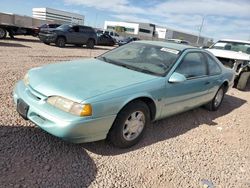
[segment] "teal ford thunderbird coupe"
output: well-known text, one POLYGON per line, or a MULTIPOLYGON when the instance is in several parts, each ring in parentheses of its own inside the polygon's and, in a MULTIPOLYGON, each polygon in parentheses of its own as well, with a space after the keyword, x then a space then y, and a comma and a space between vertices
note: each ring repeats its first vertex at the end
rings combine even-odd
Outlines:
POLYGON ((157 120, 204 105, 210 110, 217 110, 221 104, 225 93, 233 85, 234 73, 231 69, 225 67, 208 51, 180 44, 151 41, 136 41, 114 49, 96 58, 53 64, 32 69, 16 84, 13 95, 17 110, 23 118, 31 121, 47 132, 57 137, 76 143, 88 142, 106 139, 118 147, 130 147, 139 141, 150 122, 157 120))

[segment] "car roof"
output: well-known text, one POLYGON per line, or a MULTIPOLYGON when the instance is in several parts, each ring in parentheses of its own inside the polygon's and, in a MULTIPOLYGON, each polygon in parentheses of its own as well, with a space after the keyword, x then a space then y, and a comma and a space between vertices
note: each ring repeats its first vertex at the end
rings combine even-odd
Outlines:
POLYGON ((181 51, 186 50, 184 49, 189 49, 191 48, 196 49, 198 48, 188 45, 182 44, 169 42, 159 41, 151 41, 139 40, 141 41, 136 41, 137 43, 141 43, 154 45, 168 48, 175 49, 181 51))
POLYGON ((250 41, 240 40, 224 39, 220 39, 219 41, 218 39, 218 43, 220 41, 221 42, 225 41, 226 42, 234 42, 245 43, 250 44, 250 41))

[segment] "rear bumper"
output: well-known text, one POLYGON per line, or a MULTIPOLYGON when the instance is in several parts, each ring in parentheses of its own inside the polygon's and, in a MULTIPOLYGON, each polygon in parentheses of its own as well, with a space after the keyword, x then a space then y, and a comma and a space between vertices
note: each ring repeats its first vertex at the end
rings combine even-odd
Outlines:
POLYGON ((49 133, 55 136, 74 143, 79 143, 95 141, 105 139, 109 130, 111 127, 116 116, 116 115, 109 116, 97 118, 87 117, 78 117, 62 111, 48 104, 45 100, 41 94, 33 92, 31 88, 27 88, 21 80, 17 84, 14 90, 13 97, 16 104, 18 99, 22 99, 25 103, 29 105, 29 109, 27 114, 27 118, 44 130, 49 133), (39 100, 31 95, 39 96, 40 100, 39 100))

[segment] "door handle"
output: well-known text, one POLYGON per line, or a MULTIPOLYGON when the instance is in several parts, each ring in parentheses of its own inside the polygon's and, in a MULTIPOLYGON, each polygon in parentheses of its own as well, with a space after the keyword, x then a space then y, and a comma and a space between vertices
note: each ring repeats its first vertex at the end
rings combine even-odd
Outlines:
POLYGON ((210 83, 208 80, 207 83, 206 81, 204 85, 209 85, 210 83))

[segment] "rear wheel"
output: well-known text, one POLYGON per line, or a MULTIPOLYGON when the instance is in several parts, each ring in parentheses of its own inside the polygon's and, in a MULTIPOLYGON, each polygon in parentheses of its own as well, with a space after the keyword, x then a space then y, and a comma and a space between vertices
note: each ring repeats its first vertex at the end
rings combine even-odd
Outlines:
POLYGON ((121 148, 125 148, 130 147, 138 143, 142 136, 145 129, 148 125, 150 122, 150 112, 148 107, 145 103, 140 101, 138 101, 130 103, 121 110, 118 114, 108 134, 107 140, 108 139, 114 146, 121 148))
POLYGON ((95 41, 93 39, 89 39, 87 42, 86 47, 87 45, 87 48, 93 49, 95 44, 95 41))
POLYGON ((209 103, 205 105, 206 108, 211 111, 215 111, 218 110, 218 109, 220 106, 223 100, 225 93, 225 87, 223 86, 221 86, 218 90, 214 98, 209 103))
POLYGON ((110 42, 109 46, 114 46, 115 44, 115 42, 110 42))
POLYGON ((2 39, 6 38, 7 32, 4 28, 0 28, 0 39, 2 39))
POLYGON ((14 35, 13 31, 11 30, 12 29, 8 30, 9 35, 11 39, 14 39, 15 38, 14 35))
POLYGON ((65 47, 66 41, 67 40, 63 37, 58 37, 56 41, 56 46, 61 47, 65 47))

